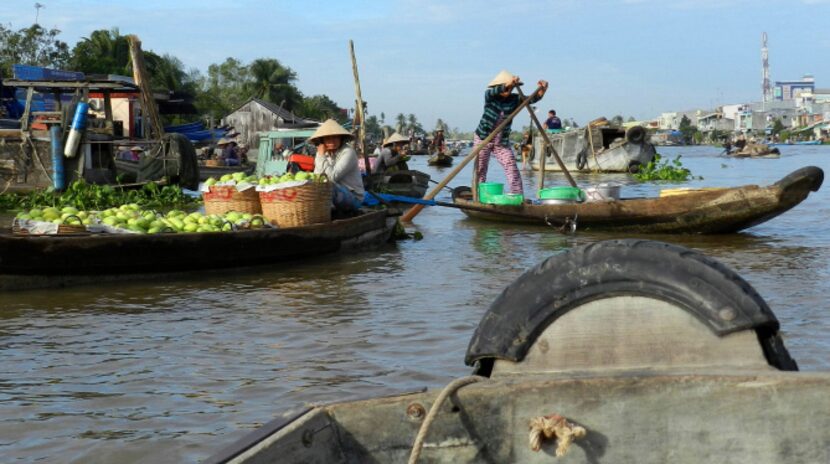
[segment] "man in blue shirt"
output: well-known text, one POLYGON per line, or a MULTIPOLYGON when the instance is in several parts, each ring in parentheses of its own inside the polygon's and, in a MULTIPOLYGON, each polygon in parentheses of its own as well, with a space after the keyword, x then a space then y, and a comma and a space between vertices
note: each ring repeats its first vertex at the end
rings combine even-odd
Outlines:
POLYGON ((545 128, 550 131, 551 130, 561 130, 562 128, 561 120, 556 116, 556 112, 553 110, 548 111, 548 117, 544 124, 545 128))

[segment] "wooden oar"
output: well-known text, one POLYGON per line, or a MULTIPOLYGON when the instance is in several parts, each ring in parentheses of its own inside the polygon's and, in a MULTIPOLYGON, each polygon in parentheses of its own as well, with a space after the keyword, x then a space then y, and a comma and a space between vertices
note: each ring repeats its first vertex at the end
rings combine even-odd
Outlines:
MULTIPOLYGON (((509 115, 477 146, 472 151, 431 191, 426 194, 423 198, 427 200, 432 200, 437 194, 445 186, 472 160, 477 157, 478 153, 498 135, 506 125, 510 123, 516 115, 530 103, 532 97, 528 97, 509 115)), ((409 222, 425 207, 422 205, 415 205, 400 217, 400 221, 409 222)), ((536 95, 543 88, 539 86, 530 96, 536 95)))
MULTIPOLYGON (((551 150, 557 163, 572 187, 577 187, 576 183, 556 151, 544 128, 536 116, 532 109, 528 108, 532 120, 536 125, 546 144, 551 150)), ((544 151, 541 155, 540 164, 540 173, 539 190, 544 189, 544 181, 545 155, 544 151)), ((517 89, 519 95, 523 98, 525 98, 520 88, 517 89)))

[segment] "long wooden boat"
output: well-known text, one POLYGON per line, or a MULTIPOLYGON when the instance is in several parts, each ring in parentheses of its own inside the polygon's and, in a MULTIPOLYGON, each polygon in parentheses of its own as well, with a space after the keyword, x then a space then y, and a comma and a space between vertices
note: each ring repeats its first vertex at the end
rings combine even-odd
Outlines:
POLYGON ((772 219, 797 205, 805 199, 811 191, 817 191, 822 184, 824 175, 822 169, 813 166, 798 169, 772 185, 766 186, 749 185, 731 188, 690 190, 688 193, 654 198, 634 198, 611 201, 545 205, 526 204, 519 206, 506 206, 483 204, 473 202, 468 188, 455 189, 454 203, 470 217, 490 221, 523 223, 558 226, 575 222, 579 230, 611 231, 641 233, 686 233, 707 234, 736 232, 772 219))
POLYGON ((263 265, 383 244, 389 240, 397 218, 385 210, 368 212, 353 218, 334 221, 330 223, 283 229, 262 229, 215 233, 177 233, 148 235, 130 234, 83 234, 59 236, 15 236, 9 229, 0 233, 0 290, 14 290, 52 286, 62 286, 84 281, 84 277, 101 278, 114 278, 141 275, 254 266, 263 265))
POLYGON ((584 463, 689 463, 720 462, 756 464, 830 462, 830 372, 801 373, 783 343, 775 315, 749 283, 723 265, 687 248, 639 239, 593 243, 553 257, 532 268, 506 289, 485 313, 470 342, 465 359, 476 375, 457 379, 441 390, 309 407, 277 418, 206 460, 208 464, 289 462, 318 463, 434 462, 451 463, 549 463, 553 462, 584 463))

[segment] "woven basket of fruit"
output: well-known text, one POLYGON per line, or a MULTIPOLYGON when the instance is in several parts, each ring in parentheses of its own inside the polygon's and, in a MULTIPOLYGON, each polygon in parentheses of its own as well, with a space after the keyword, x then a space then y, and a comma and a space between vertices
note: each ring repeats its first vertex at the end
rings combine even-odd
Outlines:
POLYGON ((66 207, 60 209, 53 207, 49 207, 42 209, 34 208, 28 212, 18 214, 12 223, 12 233, 19 235, 68 235, 88 232, 85 225, 89 223, 86 212, 81 212, 72 207, 66 207))
POLYGON ((293 186, 266 191, 259 191, 260 201, 263 216, 273 224, 281 228, 302 226, 321 223, 331 222, 332 186, 323 175, 318 177, 312 174, 303 172, 290 180, 280 178, 276 181, 284 184, 288 182, 302 184, 293 186))

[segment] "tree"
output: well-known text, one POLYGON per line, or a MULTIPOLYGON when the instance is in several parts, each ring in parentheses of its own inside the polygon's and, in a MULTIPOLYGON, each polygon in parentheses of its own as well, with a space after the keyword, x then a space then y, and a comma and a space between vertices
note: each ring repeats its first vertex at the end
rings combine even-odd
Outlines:
POLYGON ((407 126, 406 128, 408 132, 410 131, 414 134, 421 133, 425 132, 414 114, 410 113, 407 117, 407 126))
POLYGON ((679 125, 679 131, 684 144, 691 144, 695 139, 695 135, 698 131, 696 127, 691 124, 691 120, 684 114, 679 125))
POLYGON ((82 38, 73 48, 70 63, 72 69, 90 74, 108 74, 131 75, 132 71, 130 63, 129 44, 126 36, 121 35, 119 29, 114 28, 109 30, 97 30, 92 32, 89 37, 82 38))
POLYGON ((776 118, 773 123, 772 129, 771 130, 772 134, 777 135, 778 135, 783 131, 784 131, 785 127, 780 118, 776 118))
POLYGON ((203 112, 217 119, 221 118, 245 102, 249 98, 245 85, 249 78, 249 68, 236 59, 230 57, 220 64, 211 64, 208 68, 208 74, 199 81, 199 92, 196 99, 197 106, 203 112))
POLYGON ((615 115, 611 120, 611 125, 617 126, 621 126, 623 124, 624 120, 623 116, 619 115, 615 115))
POLYGON ((395 118, 396 122, 396 126, 395 130, 400 134, 401 134, 405 131, 407 122, 406 117, 403 113, 399 113, 395 118))
POLYGON ((365 130, 367 138, 375 143, 383 140, 384 136, 382 129, 377 116, 372 115, 366 118, 365 126, 365 130))
POLYGON ((436 128, 434 129, 438 130, 439 128, 443 130, 445 134, 449 134, 449 127, 447 123, 445 122, 440 118, 436 120, 436 128))
POLYGON ((629 119, 628 117, 627 122, 635 122, 636 120, 633 116, 629 116, 629 119))
POLYGON ((297 114, 307 118, 314 119, 322 121, 330 118, 336 120, 342 124, 347 120, 347 113, 345 109, 341 108, 332 100, 326 95, 317 95, 309 97, 304 97, 297 110, 297 114))
POLYGON ((15 31, 0 25, 0 72, 4 76, 12 76, 12 64, 20 64, 49 67, 61 69, 66 67, 70 58, 69 48, 66 43, 57 39, 61 31, 54 28, 48 30, 37 24, 15 31))
POLYGON ((249 67, 250 80, 245 82, 244 87, 250 96, 274 103, 279 104, 284 100, 283 108, 292 110, 302 102, 302 95, 294 85, 297 78, 296 73, 288 67, 283 66, 278 60, 262 58, 253 61, 249 67))

